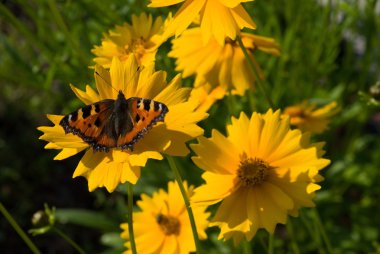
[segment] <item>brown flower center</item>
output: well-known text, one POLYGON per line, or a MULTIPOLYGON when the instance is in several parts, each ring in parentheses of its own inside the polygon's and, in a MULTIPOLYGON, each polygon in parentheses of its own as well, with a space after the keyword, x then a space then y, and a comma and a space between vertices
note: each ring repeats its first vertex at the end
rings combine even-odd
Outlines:
POLYGON ((258 158, 248 158, 244 155, 241 160, 240 163, 237 173, 238 178, 240 182, 241 182, 243 186, 248 187, 260 184, 265 181, 270 169, 274 168, 271 166, 266 162, 258 158))
POLYGON ((156 220, 163 232, 167 235, 173 235, 171 234, 179 235, 180 229, 180 223, 178 219, 172 216, 168 215, 158 214, 156 218, 156 220))
POLYGON ((143 37, 139 37, 141 38, 132 39, 131 43, 127 45, 124 46, 126 57, 125 55, 125 59, 129 57, 127 56, 131 53, 134 53, 139 63, 141 63, 141 60, 144 55, 146 51, 147 42, 146 41, 143 37))
POLYGON ((292 117, 298 117, 303 119, 308 118, 308 113, 306 112, 304 111, 306 110, 300 109, 294 112, 293 113, 292 117))

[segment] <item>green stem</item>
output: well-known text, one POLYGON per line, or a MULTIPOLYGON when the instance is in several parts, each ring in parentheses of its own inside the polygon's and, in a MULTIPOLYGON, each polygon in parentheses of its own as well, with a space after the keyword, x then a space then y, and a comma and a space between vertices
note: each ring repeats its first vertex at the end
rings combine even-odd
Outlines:
POLYGON ((270 107, 274 109, 274 105, 262 82, 262 81, 259 76, 257 69, 248 53, 248 52, 243 43, 240 36, 237 36, 236 38, 239 44, 239 45, 243 52, 245 57, 253 72, 254 73, 257 85, 261 91, 264 95, 270 107))
POLYGON ((262 234, 258 234, 258 238, 261 245, 265 252, 268 252, 268 247, 265 240, 263 238, 262 234))
POLYGON ((247 240, 243 240, 243 247, 242 245, 243 251, 242 250, 243 254, 251 254, 252 252, 251 242, 247 240))
POLYGON ((293 227, 292 223, 290 219, 289 218, 286 224, 286 227, 291 239, 291 244, 293 251, 294 254, 299 254, 300 252, 296 239, 295 235, 294 234, 293 227))
POLYGON ((51 11, 51 13, 57 25, 65 35, 66 38, 73 49, 75 50, 79 57, 81 61, 85 63, 87 62, 87 58, 83 53, 83 52, 78 45, 76 40, 74 40, 69 31, 67 26, 64 21, 61 14, 60 13, 56 4, 55 0, 47 0, 48 4, 51 11))
POLYGON ((190 202, 183 184, 180 174, 176 165, 173 158, 171 156, 167 156, 168 163, 172 170, 174 174, 184 200, 187 211, 189 216, 190 222, 192 229, 193 237, 195 242, 196 248, 196 253, 200 253, 201 251, 200 241, 198 235, 197 231, 194 217, 190 204, 190 202))
POLYGON ((77 250, 78 253, 82 254, 86 254, 86 252, 76 243, 68 236, 62 231, 55 227, 53 227, 53 232, 57 233, 57 234, 68 242, 73 248, 77 250))
POLYGON ((318 212, 316 208, 314 208, 314 217, 316 221, 316 223, 319 229, 322 236, 322 238, 325 243, 328 253, 334 253, 333 250, 332 246, 327 235, 323 225, 320 219, 319 213, 318 212))
POLYGON ((128 224, 129 238, 131 246, 132 253, 135 254, 137 253, 134 235, 133 224, 133 185, 130 183, 128 183, 128 224))
POLYGON ((13 228, 27 245, 28 245, 29 249, 35 254, 41 254, 40 250, 36 247, 36 246, 22 229, 17 223, 12 216, 6 209, 0 201, 0 211, 13 228))
POLYGON ((229 117, 233 116, 235 111, 234 108, 234 103, 231 91, 229 91, 229 93, 227 97, 227 102, 229 113, 229 117))
POLYGON ((321 237, 319 233, 318 235, 318 230, 316 230, 317 225, 313 225, 315 224, 315 219, 314 221, 310 218, 308 216, 303 210, 300 210, 300 217, 302 222, 304 226, 308 232, 312 240, 313 238, 316 243, 317 243, 318 253, 324 253, 324 249, 321 243, 321 237))
POLYGON ((252 91, 249 91, 248 94, 248 99, 251 111, 252 112, 257 111, 257 108, 255 99, 252 91))
POLYGON ((274 234, 269 233, 268 248, 268 254, 273 254, 274 252, 274 234))
POLYGON ((305 213, 301 210, 299 211, 301 220, 305 227, 311 237, 314 237, 315 235, 315 231, 310 223, 310 222, 309 218, 307 218, 305 213))

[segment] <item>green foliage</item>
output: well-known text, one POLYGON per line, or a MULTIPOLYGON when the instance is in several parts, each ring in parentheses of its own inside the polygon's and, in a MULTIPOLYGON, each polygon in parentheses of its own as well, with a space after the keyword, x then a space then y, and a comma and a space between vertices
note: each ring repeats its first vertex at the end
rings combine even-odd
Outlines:
MULTIPOLYGON (((380 125, 379 98, 374 96, 370 87, 379 82, 380 36, 379 1, 374 0, 362 1, 356 0, 337 1, 257 0, 245 5, 257 24, 256 34, 274 37, 281 46, 281 56, 275 57, 257 52, 257 59, 266 75, 267 88, 274 103, 280 109, 308 98, 320 104, 337 100, 342 110, 333 120, 329 130, 315 139, 326 141, 327 156, 333 163, 322 173, 325 179, 316 199, 317 211, 304 208, 298 218, 290 218, 291 223, 277 228, 274 244, 275 253, 380 253, 380 186, 377 181, 380 177, 380 125), (324 6, 318 2, 327 2, 324 6)), ((163 16, 179 7, 152 9, 146 7, 147 1, 134 0, 94 1, 17 0, 0 2, 0 172, 1 200, 24 229, 32 228, 30 220, 34 212, 42 208, 44 202, 57 207, 55 225, 60 227, 89 253, 119 253, 123 249, 119 234, 119 224, 126 221, 125 187, 121 186, 115 193, 109 194, 100 189, 88 194, 86 180, 71 180, 79 156, 63 161, 52 161, 54 152, 44 150, 35 127, 47 124, 45 113, 66 113, 81 105, 69 88, 70 83, 82 88, 94 83, 91 51, 94 45, 98 45, 103 34, 116 25, 130 20, 132 14, 144 11, 163 16)), ((241 110, 250 113, 250 102, 261 112, 267 109, 265 98, 259 91, 244 97, 229 97, 215 104, 210 111, 210 117, 201 124, 207 137, 213 127, 225 133, 225 124, 231 118, 225 114, 230 105, 236 105, 229 111, 237 116, 241 110)), ((135 188, 135 200, 142 193, 151 193, 165 186, 167 181, 173 178, 166 161, 151 161, 142 171, 142 176, 135 188)), ((209 228, 209 239, 204 245, 208 253, 241 253, 244 248, 252 248, 258 252, 266 252, 267 234, 259 232, 251 244, 235 248, 230 242, 224 243, 217 240, 218 229, 209 228)), ((0 220, 0 243, 4 253, 27 253, 26 249, 6 222, 0 220)), ((76 253, 68 244, 54 236, 36 236, 36 244, 48 253, 76 253), (52 242, 63 249, 51 247, 52 242)), ((174 60, 166 56, 170 49, 170 43, 165 43, 158 51, 156 69, 168 71, 168 80, 176 74, 174 60)), ((202 183, 201 173, 188 158, 176 162, 180 167, 183 178, 198 186, 202 183)), ((193 77, 182 82, 189 87, 192 83, 193 77)))

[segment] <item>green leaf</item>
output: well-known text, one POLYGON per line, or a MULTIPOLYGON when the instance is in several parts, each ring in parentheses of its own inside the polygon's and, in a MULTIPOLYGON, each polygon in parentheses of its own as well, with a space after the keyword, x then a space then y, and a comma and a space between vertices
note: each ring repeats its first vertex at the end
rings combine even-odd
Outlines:
POLYGON ((57 209, 56 214, 56 221, 63 224, 70 223, 106 231, 115 231, 119 229, 119 223, 110 219, 104 215, 100 213, 83 209, 57 209))

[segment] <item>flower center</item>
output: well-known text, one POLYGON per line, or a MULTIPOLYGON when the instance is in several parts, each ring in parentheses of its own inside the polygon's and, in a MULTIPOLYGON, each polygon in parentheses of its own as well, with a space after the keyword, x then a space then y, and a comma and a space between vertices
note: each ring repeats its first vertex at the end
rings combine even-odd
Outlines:
POLYGON ((178 219, 172 216, 160 214, 158 214, 156 218, 156 220, 163 232, 167 235, 173 235, 171 234, 179 235, 180 229, 180 223, 178 219))
POLYGON ((133 39, 129 45, 125 45, 125 50, 127 55, 129 55, 129 53, 134 53, 139 63, 141 63, 141 60, 145 53, 146 40, 142 37, 139 38, 133 39))
POLYGON ((243 155, 237 173, 238 178, 242 184, 243 186, 248 187, 260 184, 265 181, 266 178, 270 169, 274 169, 268 163, 258 158, 246 158, 246 155, 243 155))
POLYGON ((306 113, 305 110, 301 109, 298 110, 292 113, 295 114, 292 116, 297 117, 304 119, 308 117, 307 111, 306 113))

